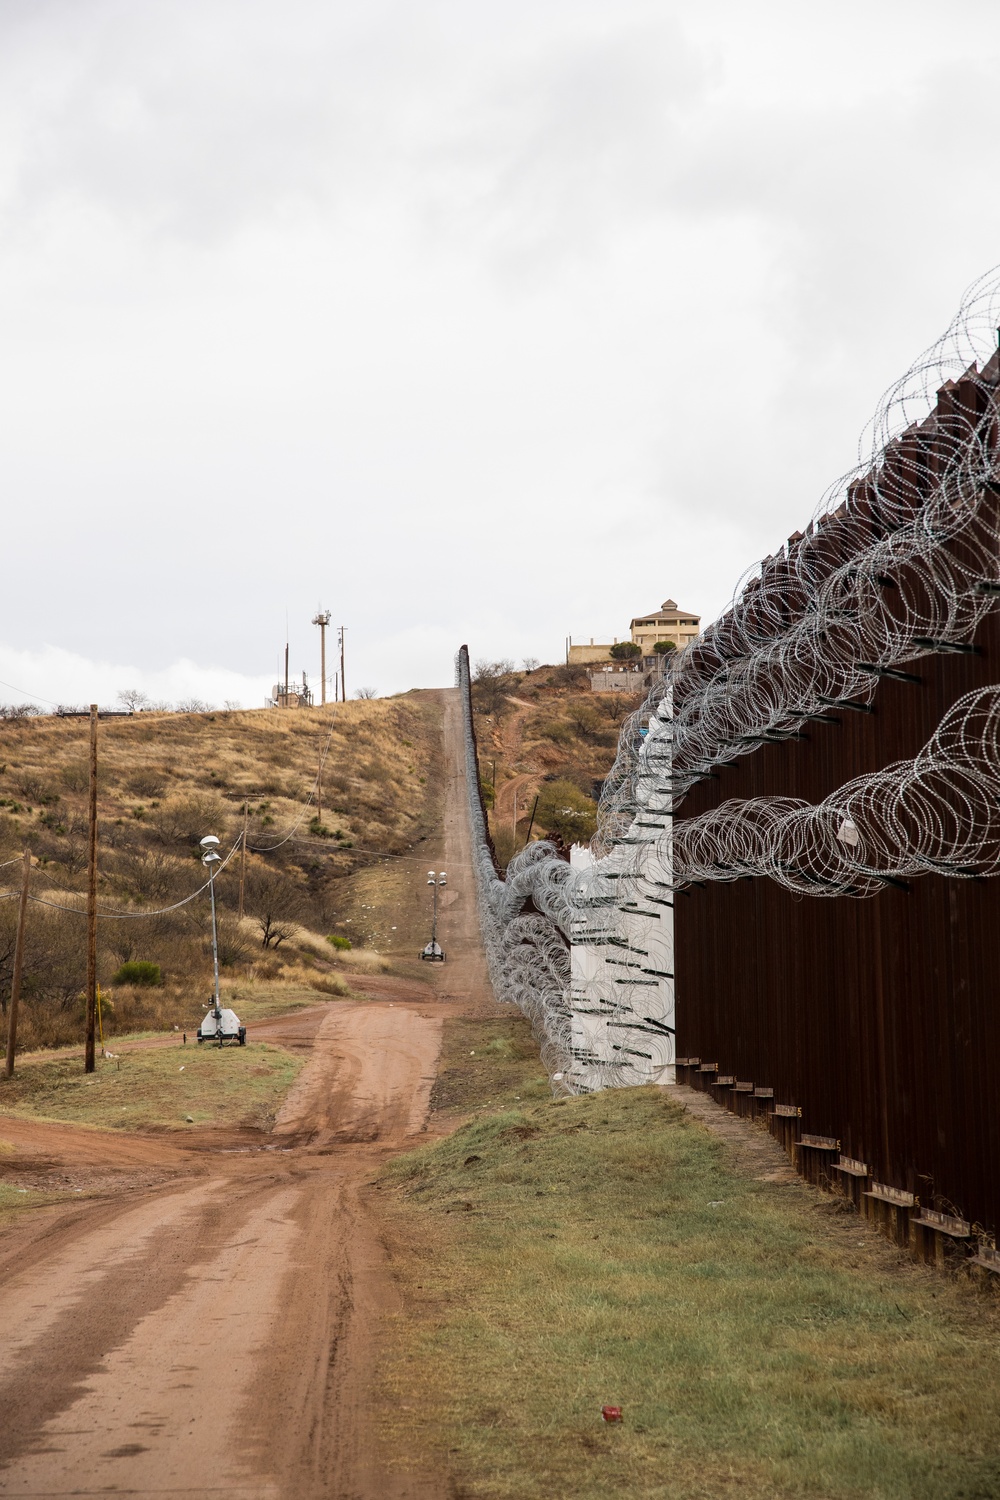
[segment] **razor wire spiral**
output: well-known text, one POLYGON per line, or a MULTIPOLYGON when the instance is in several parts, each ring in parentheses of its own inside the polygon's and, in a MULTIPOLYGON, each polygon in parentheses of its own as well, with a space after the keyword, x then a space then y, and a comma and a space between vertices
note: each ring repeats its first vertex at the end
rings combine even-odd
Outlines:
POLYGON ((849 782, 816 805, 781 797, 730 800, 700 817, 676 818, 686 792, 722 763, 793 736, 838 708, 869 709, 880 678, 900 676, 903 665, 932 653, 969 651, 976 627, 1000 601, 1000 269, 974 282, 948 330, 884 396, 861 439, 858 465, 826 491, 806 528, 748 572, 729 609, 696 641, 670 658, 663 679, 622 726, 614 765, 604 783, 590 869, 572 870, 543 842, 513 858, 504 881, 495 866, 479 794, 467 652, 459 653, 458 676, 466 706, 468 780, 481 918, 494 991, 530 1016, 551 1072, 570 1090, 645 1081, 662 1055, 627 1043, 670 1031, 639 989, 668 981, 672 1011, 672 958, 647 964, 656 921, 676 890, 690 883, 766 877, 799 894, 862 897, 928 872, 969 879, 1000 873, 1000 683, 968 693, 953 706, 918 756, 849 782), (574 980, 568 954, 570 944, 609 951, 582 983, 574 980), (604 1045, 581 1051, 578 1027, 586 1016, 599 1018, 604 1045))
POLYGON ((544 840, 529 845, 512 859, 502 879, 492 852, 480 789, 467 648, 461 648, 455 663, 463 710, 467 788, 479 917, 491 981, 497 1000, 517 1005, 531 1022, 546 1067, 558 1092, 578 1092, 626 1082, 643 1082, 669 1062, 672 1031, 652 1003, 648 989, 661 990, 667 974, 650 966, 647 929, 661 921, 670 902, 656 896, 659 909, 631 910, 636 881, 619 887, 628 874, 618 856, 587 869, 574 869, 544 840), (573 948, 593 953, 602 948, 599 974, 573 976, 573 948), (635 1031, 643 1032, 643 1048, 629 1045, 635 1031), (601 1045, 595 1044, 593 1032, 601 1033, 601 1045))
POLYGON ((936 651, 961 650, 1000 595, 998 571, 1000 472, 998 444, 1000 277, 995 270, 971 287, 952 326, 885 395, 866 431, 869 454, 825 493, 808 527, 753 569, 729 609, 671 664, 675 683, 675 775, 681 792, 733 754, 746 755, 766 742, 798 734, 808 719, 825 716, 838 703, 870 704, 878 681, 905 663, 936 651))

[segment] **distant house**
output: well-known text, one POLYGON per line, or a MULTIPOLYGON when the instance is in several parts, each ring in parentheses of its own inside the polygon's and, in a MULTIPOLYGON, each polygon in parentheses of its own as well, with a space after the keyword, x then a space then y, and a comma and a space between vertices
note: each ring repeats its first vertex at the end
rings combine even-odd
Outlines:
POLYGON ((675 601, 667 598, 659 609, 647 615, 633 618, 631 622, 631 640, 641 648, 644 656, 652 653, 656 641, 670 641, 676 649, 681 649, 699 636, 700 616, 679 609, 675 601))

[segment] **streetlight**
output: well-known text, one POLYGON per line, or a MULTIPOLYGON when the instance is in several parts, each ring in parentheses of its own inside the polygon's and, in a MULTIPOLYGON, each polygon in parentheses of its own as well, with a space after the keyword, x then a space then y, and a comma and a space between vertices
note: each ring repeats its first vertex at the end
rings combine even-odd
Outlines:
POLYGON ((198 1028, 197 1039, 199 1043, 215 1039, 221 1048, 225 1041, 237 1042, 241 1047, 246 1044, 246 1029, 231 1009, 221 1007, 219 978, 218 940, 214 879, 223 862, 217 850, 220 841, 215 835, 208 835, 199 842, 203 850, 202 863, 208 869, 211 901, 214 981, 214 999, 209 1011, 198 1028))
POLYGON ((433 902, 432 937, 430 943, 425 946, 420 955, 422 960, 444 962, 445 954, 436 940, 436 932, 438 897, 438 887, 444 887, 447 883, 446 873, 442 871, 435 876, 435 872, 431 869, 428 873, 427 885, 434 887, 433 902))
POLYGON ((217 865, 221 863, 221 858, 217 851, 220 840, 215 835, 208 835, 199 842, 203 850, 202 862, 209 872, 209 882, 211 901, 214 982, 214 1002, 213 1013, 220 1047, 222 1042, 218 952, 216 906, 214 887, 214 881, 217 865))

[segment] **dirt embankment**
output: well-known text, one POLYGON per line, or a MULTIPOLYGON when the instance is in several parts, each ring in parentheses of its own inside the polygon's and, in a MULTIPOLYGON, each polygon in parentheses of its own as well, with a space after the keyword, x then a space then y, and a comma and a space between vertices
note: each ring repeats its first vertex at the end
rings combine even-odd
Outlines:
POLYGON ((427 1500, 445 1493, 438 1477, 384 1473, 373 1428, 371 1382, 375 1335, 381 1316, 397 1310, 398 1293, 366 1202, 367 1184, 386 1156, 419 1139, 425 1126, 445 1015, 488 1014, 492 1007, 476 921, 456 694, 446 696, 445 747, 449 770, 442 844, 451 883, 439 930, 450 961, 426 983, 381 975, 357 982, 371 999, 330 1003, 258 1025, 258 1035, 310 1054, 270 1133, 202 1131, 182 1138, 117 1134, 0 1115, 0 1136, 14 1148, 0 1158, 0 1177, 31 1162, 34 1174, 69 1194, 82 1184, 92 1196, 24 1215, 0 1237, 0 1321, 7 1334, 0 1361, 0 1495, 63 1495, 98 1492, 185 1497, 224 1491, 249 1497, 427 1500))

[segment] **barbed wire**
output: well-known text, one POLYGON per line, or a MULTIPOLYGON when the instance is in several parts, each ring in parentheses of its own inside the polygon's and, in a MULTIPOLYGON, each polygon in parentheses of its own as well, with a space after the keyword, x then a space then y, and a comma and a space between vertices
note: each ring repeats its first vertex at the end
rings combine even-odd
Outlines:
POLYGON ((466 709, 466 761, 480 917, 494 992, 529 1014, 554 1077, 569 1089, 636 1081, 665 1055, 652 1040, 672 1028, 641 995, 673 981, 672 930, 662 925, 675 891, 691 883, 767 877, 802 895, 863 897, 931 871, 961 880, 1000 874, 1000 683, 969 692, 952 707, 918 756, 855 779, 814 806, 789 797, 732 799, 700 817, 674 820, 688 790, 723 764, 752 754, 762 745, 802 736, 809 722, 870 709, 880 679, 910 680, 909 664, 931 654, 972 652, 974 631, 1000 600, 1000 270, 973 284, 948 330, 883 397, 859 444, 859 464, 826 492, 807 527, 746 575, 729 609, 693 644, 673 654, 645 703, 622 723, 614 764, 603 786, 589 871, 571 871, 543 841, 515 856, 501 880, 491 848, 479 788, 467 650, 460 651, 456 670, 466 709), (588 967, 581 979, 567 958, 569 943, 586 951, 588 967), (641 1048, 611 1040, 616 1032, 642 1034, 641 1048))
MULTIPOLYGON (((645 1083, 660 1076, 673 1057, 672 1000, 672 926, 656 931, 666 911, 631 910, 628 889, 619 887, 628 863, 618 851, 591 868, 573 868, 547 840, 535 841, 513 857, 502 878, 493 853, 480 789, 467 648, 461 648, 455 662, 463 716, 467 794, 480 924, 492 987, 498 1001, 515 1004, 528 1018, 556 1093, 578 1093, 612 1085, 645 1083), (634 1030, 643 1033, 643 1049, 627 1046, 627 1038, 634 1030), (572 955, 577 948, 594 970, 585 974, 572 955)), ((655 878, 641 858, 634 860, 636 890, 641 879, 655 878)))
POLYGON ((1000 603, 1000 453, 998 449, 1000 274, 994 269, 971 287, 948 330, 883 397, 862 438, 863 461, 826 491, 807 528, 751 570, 729 609, 667 667, 675 688, 674 792, 680 794, 724 759, 751 754, 761 743, 798 734, 811 718, 828 716, 837 705, 863 711, 870 706, 878 681, 930 653, 967 649, 981 620, 1000 603))

